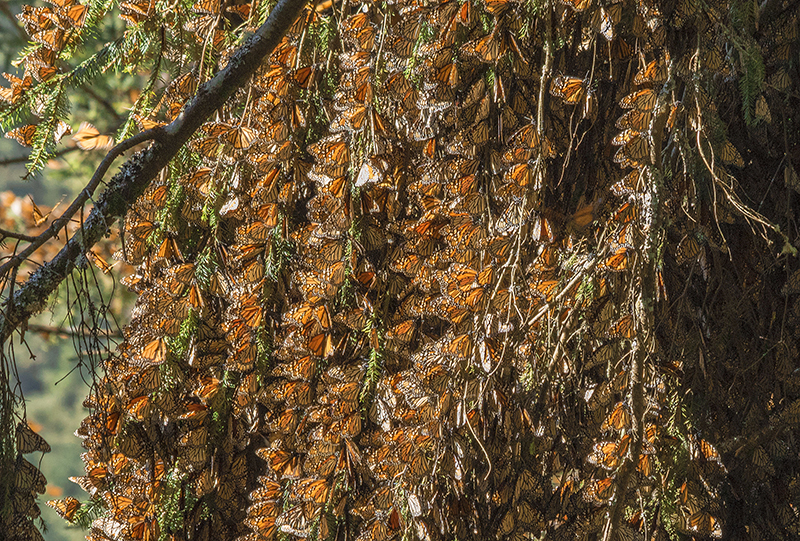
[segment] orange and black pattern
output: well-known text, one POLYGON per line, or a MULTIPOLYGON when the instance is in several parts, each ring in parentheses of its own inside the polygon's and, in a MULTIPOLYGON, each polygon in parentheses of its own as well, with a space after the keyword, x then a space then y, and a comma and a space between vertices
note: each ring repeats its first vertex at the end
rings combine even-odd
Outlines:
MULTIPOLYGON (((800 287, 763 285, 792 266, 742 239, 749 218, 739 207, 778 193, 736 193, 756 172, 759 159, 787 168, 782 194, 800 187, 790 162, 774 158, 777 121, 796 99, 796 19, 764 18, 756 47, 768 58, 765 83, 749 113, 731 76, 743 71, 724 30, 738 24, 728 12, 691 0, 429 1, 384 1, 309 5, 248 85, 199 130, 184 154, 151 185, 126 216, 120 257, 137 269, 122 282, 139 295, 123 340, 85 404, 91 412, 76 433, 83 439, 86 475, 75 479, 102 513, 91 522, 90 540, 284 539, 564 539, 601 538, 612 526, 617 539, 709 538, 763 530, 768 537, 800 535, 800 481, 795 434, 800 421, 797 336, 774 318, 797 323, 800 287), (744 129, 725 131, 722 116, 741 126, 755 119, 746 142, 764 151, 744 159, 744 129), (757 494, 764 501, 750 514, 733 505, 757 494), (730 318, 762 331, 720 332, 730 318), (760 441, 741 438, 739 422, 766 435, 760 441), (753 411, 744 421, 730 412, 753 411)), ((173 120, 212 70, 225 65, 242 34, 264 19, 266 4, 204 0, 164 17, 159 2, 119 3, 128 34, 169 28, 167 57, 180 67, 149 110, 135 113, 141 128, 173 120), (198 64, 182 64, 178 45, 203 55, 198 64)), ((73 2, 23 15, 38 49, 25 64, 31 78, 16 80, 0 97, 12 104, 37 80, 35 55, 56 56, 73 42, 86 14, 73 2)), ((80 520, 85 506, 69 498, 51 504, 67 520, 80 520)), ((38 128, 25 125, 9 135, 22 142, 37 136, 38 128)))

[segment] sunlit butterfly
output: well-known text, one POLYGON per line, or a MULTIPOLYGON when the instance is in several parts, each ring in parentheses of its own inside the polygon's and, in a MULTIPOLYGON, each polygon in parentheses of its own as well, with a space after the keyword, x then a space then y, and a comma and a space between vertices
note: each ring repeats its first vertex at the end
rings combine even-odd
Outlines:
POLYGON ((627 246, 621 246, 616 249, 615 253, 604 260, 600 267, 611 271, 618 272, 626 270, 629 268, 632 249, 627 246))
POLYGON ((663 83, 667 78, 667 73, 666 64, 663 59, 657 58, 647 64, 637 72, 633 82, 637 85, 652 83, 656 84, 663 83))
POLYGON ((620 107, 627 109, 631 109, 634 108, 643 111, 652 111, 656 103, 657 95, 655 91, 651 89, 642 89, 625 96, 620 102, 620 107))
POLYGON ((32 40, 43 45, 49 49, 55 52, 61 51, 66 43, 66 35, 65 31, 59 28, 38 32, 31 36, 32 40))
POLYGON ((618 441, 607 441, 598 443, 593 446, 592 453, 587 457, 587 461, 591 464, 602 467, 609 470, 614 470, 619 466, 628 449, 630 440, 630 435, 626 435, 618 441))
POLYGON ((469 42, 462 46, 462 51, 468 54, 475 56, 484 62, 489 63, 494 63, 507 51, 507 45, 505 32, 499 29, 499 27, 495 27, 491 33, 474 41, 469 42))
POLYGON ((34 137, 37 130, 37 125, 31 124, 13 129, 6 133, 5 137, 16 140, 20 144, 28 147, 32 147, 34 142, 34 137))
POLYGON ((649 130, 650 124, 652 117, 652 111, 645 111, 638 109, 632 109, 619 118, 616 123, 616 127, 622 129, 630 129, 640 132, 649 130))
POLYGON ((573 10, 577 12, 581 12, 585 10, 592 5, 593 1, 591 0, 560 0, 561 3, 569 7, 573 10))
POLYGON ((73 134, 72 138, 80 149, 85 150, 92 150, 99 149, 103 150, 111 148, 114 144, 114 139, 107 135, 101 135, 99 131, 91 124, 87 122, 82 122, 77 132, 73 134))
POLYGON ((623 402, 618 402, 610 414, 606 418, 603 423, 601 429, 606 430, 612 428, 619 431, 625 429, 630 428, 631 424, 631 416, 627 405, 623 402))
POLYGON ((585 490, 587 499, 591 501, 602 501, 609 500, 614 494, 614 478, 604 478, 606 479, 595 480, 590 482, 585 490))
POLYGON ((566 104, 577 104, 583 99, 586 93, 586 83, 582 78, 559 75, 552 79, 550 87, 550 93, 555 96, 561 98, 566 104))
POLYGON ((720 524, 718 520, 705 510, 699 510, 691 515, 686 522, 685 529, 694 533, 715 538, 721 538, 723 532, 720 524))
POLYGON ((121 13, 118 15, 125 21, 128 26, 134 26, 144 21, 155 12, 155 0, 134 0, 130 2, 121 2, 120 7, 121 13))
POLYGON ((73 497, 67 497, 61 500, 51 500, 46 502, 47 505, 51 507, 63 518, 70 522, 72 522, 75 517, 75 515, 81 506, 81 502, 73 497))

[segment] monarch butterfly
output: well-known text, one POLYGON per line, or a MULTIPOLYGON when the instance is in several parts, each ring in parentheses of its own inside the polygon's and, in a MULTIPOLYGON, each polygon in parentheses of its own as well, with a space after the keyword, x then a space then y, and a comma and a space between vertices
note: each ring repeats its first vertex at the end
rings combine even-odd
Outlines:
POLYGON ((266 460, 271 470, 284 478, 295 479, 301 477, 303 469, 300 463, 300 457, 289 451, 277 448, 261 448, 256 451, 257 455, 266 460))
MULTIPOLYGON (((398 29, 398 32, 387 38, 385 43, 388 49, 398 57, 405 58, 411 56, 414 48, 419 31, 420 25, 415 21, 408 19, 406 23, 400 26, 407 28, 407 31, 402 28, 398 29)), ((361 51, 370 54, 372 52, 365 51, 361 51)))
MULTIPOLYGON (((27 66, 33 67, 52 66, 57 62, 57 54, 49 49, 44 47, 41 47, 24 57, 27 66)), ((23 78, 24 81, 27 78, 23 78)))
POLYGON ((45 491, 46 479, 39 469, 30 462, 23 458, 21 454, 18 454, 14 470, 15 474, 14 486, 20 491, 29 492, 33 492, 43 494, 45 491))
POLYGON ((85 254, 88 259, 98 267, 104 274, 108 274, 112 270, 113 264, 109 264, 107 261, 93 251, 91 250, 85 254))
MULTIPOLYGON (((321 165, 327 169, 337 169, 348 165, 350 160, 349 150, 346 142, 335 136, 320 140, 307 149, 313 156, 319 160, 318 165, 321 165)), ((339 175, 331 175, 339 177, 339 175)))
POLYGON ((546 280, 536 284, 533 294, 541 298, 548 303, 552 301, 556 294, 558 290, 558 280, 546 280))
POLYGON ((626 224, 635 220, 638 219, 638 205, 633 202, 626 202, 615 212, 613 220, 621 224, 626 224))
POLYGON ((467 158, 459 157, 447 161, 444 166, 444 178, 459 178, 476 174, 481 163, 479 160, 467 158))
POLYGON ((693 233, 689 233, 682 238, 677 247, 675 255, 676 261, 679 265, 696 259, 702 255, 703 248, 696 237, 693 233))
POLYGON ((636 75, 633 80, 634 84, 639 85, 651 83, 656 84, 663 83, 667 78, 667 68, 663 58, 658 58, 653 60, 643 67, 636 75))
POLYGON ((398 253, 391 260, 389 267, 391 271, 401 273, 409 277, 413 277, 419 275, 423 268, 426 264, 424 259, 418 255, 413 253, 398 253))
POLYGON ((466 359, 470 357, 473 349, 473 343, 471 335, 468 333, 457 336, 451 340, 449 342, 443 349, 443 353, 448 355, 457 359, 466 359))
POLYGON ((267 538, 272 538, 277 530, 275 522, 279 509, 273 501, 257 501, 247 508, 247 517, 243 522, 253 530, 258 532, 267 538))
POLYGON ((583 229, 587 227, 596 220, 599 214, 600 207, 602 207, 603 199, 601 198, 587 204, 582 204, 583 198, 579 202, 579 207, 569 218, 568 225, 573 226, 579 229, 583 229))
POLYGON ((616 245, 618 247, 624 247, 633 248, 633 228, 631 228, 629 223, 623 225, 614 235, 612 239, 612 245, 616 245))
POLYGON ((66 43, 66 35, 65 31, 59 28, 56 28, 51 30, 46 30, 35 33, 31 37, 32 40, 43 45, 47 48, 55 52, 61 51, 66 43))
POLYGON ((532 229, 533 239, 539 242, 552 243, 555 241, 555 234, 548 219, 543 216, 538 216, 532 229))
POLYGON ((570 7, 573 11, 578 12, 586 11, 585 10, 593 4, 593 0, 560 0, 562 4, 570 7))
POLYGON ((488 0, 485 7, 488 12, 493 15, 499 20, 512 6, 512 2, 509 0, 488 0))
POLYGON ((600 502, 601 501, 610 500, 614 493, 614 478, 604 478, 606 479, 594 480, 586 487, 586 498, 590 501, 600 502))
POLYGON ((287 381, 272 388, 271 394, 275 400, 284 401, 289 407, 300 406, 306 406, 312 402, 312 389, 310 383, 303 381, 287 381))
POLYGON ((631 424, 631 417, 627 405, 623 402, 618 402, 612 411, 604 421, 601 427, 604 431, 612 428, 619 431, 625 429, 630 428, 631 424))
POLYGON ((650 159, 650 146, 646 135, 628 130, 628 134, 630 138, 617 152, 614 157, 614 161, 622 167, 632 167, 639 168, 648 164, 650 159))
POLYGON ((58 18, 59 20, 57 24, 65 29, 73 27, 77 27, 79 28, 83 26, 88 10, 88 6, 83 4, 75 3, 75 4, 58 11, 58 18))
POLYGON ((612 441, 601 442, 594 445, 592 451, 586 459, 590 464, 604 468, 608 470, 614 470, 620 465, 622 458, 627 450, 629 438, 631 437, 627 436, 626 443, 622 444, 612 441))
POLYGON ((657 95, 655 91, 651 89, 642 89, 625 96, 620 102, 620 107, 626 109, 630 109, 634 108, 643 111, 652 111, 657 101, 657 95))
POLYGON ((227 125, 223 125, 226 129, 218 135, 219 140, 230 145, 236 150, 245 150, 251 147, 255 139, 257 133, 254 129, 241 125, 235 126, 227 125))
POLYGON ((6 138, 13 139, 23 146, 32 147, 37 128, 37 125, 30 124, 32 125, 27 125, 16 128, 6 133, 6 138))
POLYGON ((433 78, 440 83, 452 88, 457 87, 460 79, 459 76, 458 66, 456 62, 450 62, 441 67, 437 68, 433 78))
POLYGON ((352 32, 348 32, 345 38, 357 45, 360 49, 370 51, 374 48, 376 33, 376 27, 372 24, 362 27, 352 32))
MULTIPOLYGON (((268 478, 260 477, 261 486, 248 495, 250 500, 259 504, 266 504, 278 501, 283 495, 284 491, 281 483, 270 481, 268 478)), ((272 514, 277 515, 274 503, 271 509, 268 505, 258 506, 254 504, 248 511, 248 515, 263 514, 268 515, 272 514), (253 512, 250 511, 252 508, 253 512)))
POLYGON ((769 84, 779 91, 784 92, 788 90, 792 87, 792 77, 788 73, 785 67, 781 66, 774 74, 769 77, 769 84))
POLYGON ((192 71, 181 74, 177 77, 166 87, 164 95, 165 99, 169 99, 171 101, 183 101, 193 95, 197 88, 197 79, 192 71))
POLYGON ((728 139, 720 152, 720 159, 726 164, 732 165, 738 168, 743 168, 745 165, 744 161, 741 155, 734 145, 728 139))
POLYGON ((471 42, 464 44, 461 49, 467 54, 474 56, 486 63, 494 63, 506 52, 507 48, 506 38, 504 33, 500 34, 499 28, 497 25, 490 34, 471 42))
POLYGON ((294 432, 300 424, 302 417, 298 409, 293 408, 287 408, 275 417, 268 417, 266 427, 267 425, 268 430, 273 431, 279 434, 290 434, 294 432))
POLYGON ((335 348, 331 335, 327 333, 319 333, 308 340, 308 350, 315 356, 325 358, 330 357, 335 352, 335 348))
POLYGON ((281 532, 286 533, 300 537, 307 537, 310 532, 311 525, 319 514, 321 507, 313 504, 302 504, 293 507, 284 512, 276 519, 275 524, 281 532))
POLYGON ((613 324, 608 330, 606 334, 607 338, 615 338, 619 337, 629 339, 634 337, 635 335, 634 321, 632 315, 626 315, 613 324))
POLYGON ((591 356, 584 364, 584 369, 587 370, 595 366, 602 365, 604 366, 611 362, 618 360, 621 356, 619 349, 616 344, 612 342, 596 348, 592 351, 591 356))
POLYGON ((488 246, 489 251, 494 258, 501 261, 505 261, 507 259, 511 249, 515 244, 516 239, 514 235, 509 234, 507 235, 501 235, 493 238, 489 241, 488 246))
POLYGON ((629 254, 630 248, 626 246, 622 246, 617 248, 615 253, 606 259, 599 267, 615 272, 620 272, 628 269, 629 265, 629 254))
POLYGON ((514 165, 505 172, 504 177, 504 181, 514 183, 518 186, 523 187, 527 186, 532 183, 533 176, 531 167, 527 162, 514 165))
POLYGON ((127 26, 134 26, 146 20, 150 15, 154 13, 155 7, 155 0, 137 0, 139 1, 127 2, 120 2, 120 8, 121 12, 118 16, 125 21, 127 26))
POLYGON ((451 246, 473 249, 481 249, 485 243, 486 235, 486 231, 480 222, 474 221, 472 215, 465 213, 460 213, 456 214, 451 214, 451 224, 442 229, 447 241, 451 246))
POLYGON ((39 451, 45 453, 50 452, 51 448, 42 436, 38 434, 30 427, 28 423, 21 421, 16 428, 16 439, 17 453, 26 454, 39 451))
POLYGON ((99 131, 91 124, 87 122, 82 122, 77 131, 72 138, 80 149, 85 150, 108 149, 114 146, 114 139, 106 135, 101 135, 99 131))
MULTIPOLYGON (((32 70, 33 75, 36 80, 42 82, 48 81, 51 78, 58 72, 58 68, 54 66, 41 66, 32 70)), ((0 98, 6 99, 2 95, 2 89, 0 89, 0 98)), ((6 100, 14 103, 15 100, 6 100)), ((13 90, 12 95, 13 97, 13 90)))
POLYGON ((619 22, 623 5, 617 4, 611 4, 616 9, 610 11, 609 7, 602 7, 593 11, 591 17, 589 24, 595 31, 600 33, 606 40, 610 42, 614 40, 614 25, 619 22))
POLYGON ((585 80, 577 77, 565 76, 558 75, 552 79, 550 87, 550 93, 554 96, 561 98, 566 103, 572 105, 579 103, 583 99, 586 94, 586 84, 585 80))
POLYGON ((329 490, 331 488, 327 479, 318 479, 308 478, 299 481, 292 486, 292 492, 296 497, 305 501, 310 501, 319 504, 326 504, 329 490))
POLYGON ((152 365, 157 365, 161 364, 166 360, 167 350, 167 345, 165 340, 163 337, 159 337, 147 343, 142 349, 138 358, 145 363, 152 365))
POLYGON ((613 193, 618 196, 630 195, 640 191, 642 182, 642 173, 637 169, 635 169, 630 172, 621 180, 613 184, 611 188, 613 193))
POLYGON ((126 411, 136 420, 142 421, 149 417, 150 411, 150 400, 148 395, 144 395, 133 398, 126 407, 126 411))
POLYGON ((696 532, 702 535, 717 538, 722 538, 722 530, 719 522, 710 514, 707 511, 701 510, 692 514, 687 520, 685 529, 691 532, 696 532))
POLYGON ((706 440, 700 439, 697 445, 697 456, 709 461, 715 462, 721 464, 721 456, 717 450, 706 440))
MULTIPOLYGON (((357 400, 359 392, 361 388, 361 384, 360 380, 356 380, 352 381, 345 381, 340 383, 336 383, 330 386, 328 390, 329 400, 330 404, 336 401, 341 401, 349 403, 353 403, 357 400)), ((330 376, 330 370, 325 374, 330 376)), ((322 404, 327 401, 321 399, 322 404)))
POLYGON ((618 35, 609 45, 609 54, 613 60, 621 60, 629 57, 633 55, 634 51, 632 47, 625 40, 618 35))
POLYGON ((30 35, 39 31, 52 28, 54 15, 52 10, 48 7, 34 7, 27 5, 22 5, 22 12, 16 15, 17 19, 24 24, 26 33, 30 35))
POLYGON ((616 127, 620 129, 630 129, 639 132, 643 132, 649 129, 652 116, 652 111, 644 111, 637 109, 632 109, 621 116, 616 122, 616 127))

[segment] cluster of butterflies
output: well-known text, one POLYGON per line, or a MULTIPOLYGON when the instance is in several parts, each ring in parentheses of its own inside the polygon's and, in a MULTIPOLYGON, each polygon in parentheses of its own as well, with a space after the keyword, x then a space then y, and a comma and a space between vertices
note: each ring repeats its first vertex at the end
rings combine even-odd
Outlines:
POLYGON ((4 524, 4 533, 8 539, 19 540, 27 539, 34 540, 44 540, 33 521, 41 516, 41 511, 37 503, 37 496, 45 492, 46 480, 38 467, 22 456, 36 452, 47 453, 51 451, 50 445, 25 421, 20 421, 17 425, 15 431, 15 442, 17 457, 13 462, 11 489, 4 501, 6 505, 6 513, 10 520, 4 524))
MULTIPOLYGON (((590 0, 563 0, 554 7, 555 28, 546 29, 522 1, 345 3, 305 10, 244 90, 207 122, 187 148, 193 159, 169 167, 132 206, 126 218, 120 257, 137 269, 122 282, 139 296, 122 343, 86 403, 91 412, 77 432, 83 440, 86 475, 74 479, 104 511, 92 524, 89 540, 336 538, 381 541, 398 537, 522 540, 545 530, 558 540, 599 533, 611 503, 657 487, 659 456, 678 445, 666 435, 667 383, 655 370, 646 376, 647 412, 640 455, 631 457, 634 440, 630 394, 630 343, 641 338, 629 291, 636 287, 632 274, 651 218, 646 202, 660 88, 669 76, 663 20, 651 2, 599 4, 590 0), (583 136, 619 110, 600 108, 597 81, 622 73, 642 57, 616 124, 621 131, 609 142, 583 136), (595 40, 609 52, 592 75, 549 73, 543 88, 535 62, 546 45, 566 44, 552 53, 563 67, 569 50, 592 66, 586 41, 595 40), (606 143, 619 148, 610 160, 629 170, 621 180, 602 159, 606 143), (616 473, 632 462, 634 481, 622 488, 616 473), (580 393, 587 399, 579 408, 566 405, 580 393)), ((254 19, 257 5, 201 1, 176 17, 195 45, 224 59, 233 51, 229 22, 254 19)), ((688 478, 677 502, 679 528, 688 535, 719 535, 723 529, 702 483, 688 478)), ((143 129, 175 118, 205 76, 202 65, 173 79, 151 112, 136 119, 143 129)), ((157 15, 154 1, 121 3, 124 21, 136 29, 157 15)), ((79 5, 62 4, 38 18, 38 35, 79 5)), ((698 439, 690 460, 722 466, 710 443, 698 439)), ((51 504, 70 522, 88 512, 73 498, 51 504)), ((618 530, 623 539, 639 539, 645 519, 633 517, 618 530)), ((670 103, 667 130, 682 129, 687 109, 670 103)), ((675 252, 680 265, 702 251, 683 239, 675 252)), ((32 82, 13 82, 2 98, 13 104, 32 82)), ((50 41, 67 45, 70 31, 59 26, 50 41)), ((736 155, 726 151, 721 161, 736 167, 736 155)))
MULTIPOLYGON (((32 88, 38 83, 46 83, 59 74, 59 56, 63 50, 76 42, 79 38, 90 7, 73 0, 53 0, 46 6, 34 7, 24 4, 17 18, 26 32, 37 46, 33 48, 22 58, 23 73, 21 77, 6 73, 2 75, 11 83, 9 88, 0 88, 0 103, 13 108, 31 100, 32 88)), ((71 133, 71 127, 61 120, 46 122, 40 126, 36 124, 29 124, 9 131, 5 136, 17 141, 24 146, 33 146, 37 128, 41 138, 57 142, 65 135, 71 133)), ((39 117, 47 114, 47 102, 40 99, 38 104, 34 99, 30 109, 39 117)))

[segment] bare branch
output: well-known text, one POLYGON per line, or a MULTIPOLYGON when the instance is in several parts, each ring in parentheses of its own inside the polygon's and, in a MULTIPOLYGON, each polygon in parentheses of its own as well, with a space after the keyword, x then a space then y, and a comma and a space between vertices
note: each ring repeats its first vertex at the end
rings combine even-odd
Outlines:
POLYGON ((38 238, 35 236, 27 235, 20 233, 10 231, 0 228, 0 243, 7 238, 11 238, 28 242, 33 242, 38 238))
MULTIPOLYGON (((26 155, 24 156, 20 156, 13 158, 9 158, 4 160, 0 160, 0 166, 4 166, 21 163, 25 163, 29 161, 30 156, 26 155)), ((68 147, 61 149, 53 154, 53 158, 62 156, 66 154, 81 149, 74 145, 73 147, 68 147)))
POLYGON ((122 338, 123 336, 121 331, 108 330, 81 330, 70 328, 59 327, 47 325, 30 324, 26 327, 28 332, 34 332, 44 334, 53 334, 64 337, 77 336, 88 336, 94 334, 106 337, 117 338, 122 338))

